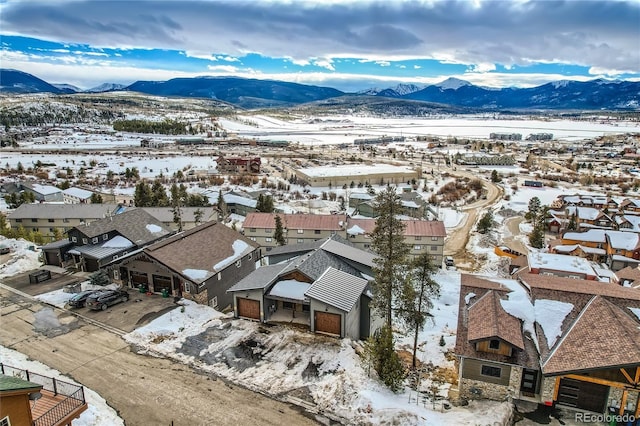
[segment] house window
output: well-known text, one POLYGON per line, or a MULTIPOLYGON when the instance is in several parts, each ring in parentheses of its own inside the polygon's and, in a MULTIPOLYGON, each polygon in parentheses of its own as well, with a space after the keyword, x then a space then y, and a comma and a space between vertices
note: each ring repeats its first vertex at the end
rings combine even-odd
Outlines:
POLYGON ((420 236, 415 236, 415 240, 418 241, 419 241, 423 238, 420 236))
POLYGON ((489 348, 491 349, 498 350, 500 347, 500 341, 497 339, 491 339, 489 343, 489 348))
POLYGON ((218 272, 217 276, 217 280, 221 280, 221 272, 218 272))
POLYGON ((297 239, 297 243, 304 243, 304 239, 297 239))
POLYGON ((319 230, 314 230, 314 233, 317 234, 321 234, 321 231, 319 230))
POLYGON ((242 264, 241 259, 240 259, 236 261, 236 267, 239 268, 240 268, 242 264))
POLYGON ((191 292, 190 283, 186 282, 184 284, 184 291, 188 293, 190 293, 191 292))
POLYGON ((431 251, 436 251, 438 250, 438 246, 431 246, 431 251))
POLYGON ((113 273, 113 278, 114 280, 118 280, 120 279, 119 272, 116 270, 114 270, 113 273))
POLYGON ((249 231, 252 232, 256 232, 256 228, 250 228, 249 231))
POLYGON ((72 242, 76 243, 77 241, 77 237, 73 236, 72 238, 72 242))
POLYGON ((252 253, 249 253, 248 256, 248 260, 252 260, 252 253))
POLYGON ((88 240, 87 238, 83 238, 82 240, 83 244, 88 244, 88 240))
POLYGON ((22 223, 22 219, 20 218, 21 219, 17 219, 19 218, 15 219, 15 222, 18 223, 22 223))
POLYGON ((97 244, 98 242, 98 237, 94 237, 93 239, 92 237, 92 242, 93 244, 97 244))
POLYGON ((273 230, 271 229, 265 229, 265 233, 272 233, 273 230))
POLYGON ((295 304, 291 302, 283 302, 283 307, 284 309, 293 310, 295 306, 295 304))
POLYGON ((272 238, 268 237, 266 239, 265 237, 265 242, 272 242, 272 238))
POLYGON ((438 241, 438 237, 434 236, 432 236, 431 239, 431 241, 438 241))
POLYGON ((104 234, 103 236, 103 240, 105 241, 108 240, 108 234, 104 234))
POLYGON ((49 228, 49 232, 52 233, 54 233, 54 231, 55 233, 54 228, 49 228))
POLYGON ((70 222, 68 218, 63 218, 63 223, 69 223, 70 222))
POLYGON ((421 245, 414 245, 414 250, 420 250, 422 249, 421 245))
POLYGON ((5 418, 0 419, 0 426, 11 426, 11 424, 10 420, 8 416, 3 417, 5 418))
POLYGON ((37 223, 38 221, 38 219, 36 218, 32 218, 31 221, 33 223, 37 223))
POLYGON ((303 234, 304 232, 304 230, 302 229, 298 229, 297 232, 299 234, 303 234))
POLYGON ((215 308, 219 305, 218 304, 217 296, 213 296, 213 297, 210 301, 210 306, 214 308, 215 308))
POLYGON ((485 365, 481 365, 481 375, 500 378, 501 376, 501 368, 492 366, 485 365))
POLYGON ((250 240, 255 242, 256 241, 256 237, 249 237, 250 240))
POLYGON ((49 224, 50 223, 54 223, 56 221, 53 219, 48 219, 49 224))

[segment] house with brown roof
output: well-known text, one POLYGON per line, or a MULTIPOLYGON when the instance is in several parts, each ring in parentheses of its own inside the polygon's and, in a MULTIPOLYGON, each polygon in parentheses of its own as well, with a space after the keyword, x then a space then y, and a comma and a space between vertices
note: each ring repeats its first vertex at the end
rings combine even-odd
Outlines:
POLYGON ((484 398, 502 400, 509 398, 524 399, 552 406, 561 406, 582 411, 634 415, 637 419, 640 412, 640 290, 594 281, 521 272, 515 280, 510 280, 462 275, 456 347, 459 369, 459 393, 462 398, 473 399, 484 398))
POLYGON ((640 290, 640 266, 633 267, 628 266, 616 272, 616 274, 618 277, 621 285, 635 288, 640 290))
POLYGON ((135 252, 108 266, 115 281, 132 288, 139 288, 154 293, 163 293, 178 297, 182 297, 223 310, 232 306, 232 296, 226 292, 230 287, 255 270, 255 264, 260 258, 260 247, 235 231, 218 222, 212 221, 172 236, 135 252))
POLYGON ((335 234, 340 234, 344 232, 344 228, 346 224, 346 215, 333 215, 295 214, 283 214, 254 212, 247 215, 243 225, 244 233, 246 237, 264 247, 268 250, 272 247, 278 246, 274 238, 275 228, 275 217, 279 216, 282 222, 284 237, 287 244, 296 244, 319 240, 329 237, 335 234))

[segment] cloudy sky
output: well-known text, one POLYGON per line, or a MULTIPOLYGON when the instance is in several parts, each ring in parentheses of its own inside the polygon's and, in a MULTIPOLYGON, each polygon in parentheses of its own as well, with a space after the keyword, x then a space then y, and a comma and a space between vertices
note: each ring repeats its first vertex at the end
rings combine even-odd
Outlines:
POLYGON ((529 87, 560 79, 587 80, 601 77, 640 80, 640 1, 593 0, 545 1, 499 0, 424 1, 302 0, 120 1, 0 0, 1 67, 18 69, 55 83, 70 83, 86 89, 105 82, 128 83, 138 80, 165 80, 176 77, 208 75, 231 75, 264 79, 268 78, 334 87, 346 91, 355 91, 373 87, 387 88, 399 83, 432 84, 453 76, 480 85, 529 87))

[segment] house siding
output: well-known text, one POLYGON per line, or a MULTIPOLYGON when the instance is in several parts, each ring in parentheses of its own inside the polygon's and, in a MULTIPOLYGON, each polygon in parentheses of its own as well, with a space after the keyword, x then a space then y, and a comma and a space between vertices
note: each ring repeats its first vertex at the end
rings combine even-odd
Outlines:
POLYGON ((228 289, 255 270, 255 260, 259 254, 259 249, 256 249, 249 255, 244 256, 241 260, 241 266, 237 268, 235 262, 229 265, 220 272, 222 278, 218 281, 217 273, 206 281, 206 286, 208 294, 207 304, 210 304, 213 297, 217 297, 218 304, 216 309, 221 311, 233 308, 233 295, 227 292, 228 289))
POLYGON ((256 290, 250 290, 234 292, 233 297, 234 317, 238 318, 238 299, 248 299, 252 300, 259 301, 260 305, 260 321, 265 323, 265 305, 263 291, 261 288, 256 290))
POLYGON ((470 399, 478 399, 505 400, 516 395, 517 390, 519 390, 522 377, 522 368, 517 366, 495 363, 488 361, 469 358, 462 358, 460 368, 459 394, 461 398, 470 399), (481 371, 482 365, 501 368, 501 378, 494 378, 489 376, 481 375, 481 371))

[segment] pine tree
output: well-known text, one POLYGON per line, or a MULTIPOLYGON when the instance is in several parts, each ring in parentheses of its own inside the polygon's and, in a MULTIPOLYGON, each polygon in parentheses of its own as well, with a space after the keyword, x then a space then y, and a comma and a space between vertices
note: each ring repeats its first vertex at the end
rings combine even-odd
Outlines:
POLYGON ((402 207, 400 199, 394 188, 388 187, 377 195, 374 204, 374 210, 379 213, 374 230, 371 236, 371 248, 377 255, 374 268, 375 278, 372 285, 373 289, 373 304, 384 317, 388 328, 391 329, 392 319, 393 299, 400 294, 404 282, 406 267, 408 260, 409 248, 404 241, 404 233, 405 225, 396 215, 400 214, 402 207))
POLYGON ((403 382, 406 376, 406 372, 401 360, 395 349, 395 345, 391 328, 385 325, 374 334, 372 352, 372 363, 380 378, 386 386, 390 388, 393 392, 398 392, 402 387, 403 382))
POLYGON ((204 211, 202 209, 198 208, 194 213, 194 220, 196 225, 200 224, 203 216, 204 215, 204 211))
POLYGON ((493 226, 493 215, 491 211, 491 209, 484 214, 480 220, 477 225, 477 231, 482 234, 484 234, 488 232, 493 226))
POLYGON ((94 204, 101 204, 103 203, 103 199, 101 195, 97 193, 92 193, 90 200, 91 203, 94 204))
POLYGON ((529 242, 532 247, 540 249, 545 246, 546 217, 548 209, 549 207, 545 206, 538 211, 538 215, 535 220, 533 229, 529 236, 529 242))
POLYGON ((570 219, 568 224, 567 229, 573 231, 577 230, 578 226, 577 221, 577 216, 575 212, 571 214, 570 219))
POLYGON ((153 184, 151 188, 151 203, 153 207, 165 207, 170 205, 170 201, 168 197, 165 189, 163 185, 160 181, 156 179, 153 184))
POLYGON ((276 242, 279 246, 282 246, 286 244, 285 238, 284 237, 283 226, 281 218, 277 215, 276 215, 274 221, 275 219, 275 225, 274 238, 276 242))
POLYGON ((217 204, 217 208, 219 216, 219 220, 225 218, 228 214, 228 208, 223 195, 222 190, 221 188, 218 195, 217 204))
POLYGON ((532 197, 529 202, 528 207, 528 212, 526 216, 528 220, 536 221, 539 212, 541 207, 541 202, 539 198, 537 197, 532 197))
POLYGON ((497 183, 501 181, 501 178, 498 172, 494 169, 491 174, 491 180, 493 183, 497 183))
POLYGON ((401 297, 401 303, 400 316, 409 329, 413 331, 414 336, 412 359, 412 367, 416 368, 416 355, 418 343, 419 332, 424 326, 428 318, 432 316, 430 312, 433 308, 433 304, 432 299, 438 297, 440 293, 440 286, 432 277, 436 270, 436 266, 431 262, 429 253, 423 253, 411 263, 411 271, 409 279, 405 283, 401 297))
POLYGON ((152 196, 151 187, 144 181, 140 181, 136 186, 134 194, 134 203, 136 207, 152 207, 152 196))

